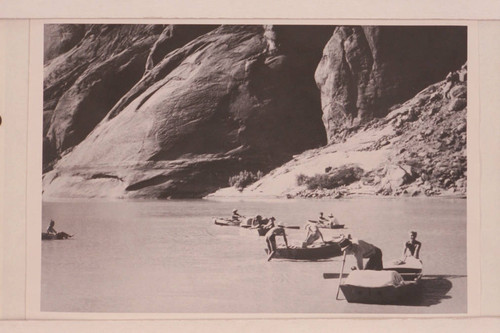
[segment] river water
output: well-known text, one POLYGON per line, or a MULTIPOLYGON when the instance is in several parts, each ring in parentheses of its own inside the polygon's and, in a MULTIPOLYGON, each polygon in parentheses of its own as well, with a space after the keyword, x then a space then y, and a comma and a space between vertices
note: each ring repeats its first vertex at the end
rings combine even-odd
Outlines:
MULTIPOLYGON (((406 198, 355 198, 342 200, 215 201, 211 200, 161 201, 121 201, 43 202, 43 231, 51 218, 56 221, 56 230, 75 235, 71 240, 42 241, 41 310, 61 312, 166 313, 320 313, 463 313, 467 311, 466 220, 466 199, 406 198), (350 304, 343 300, 335 300, 338 279, 323 279, 323 273, 339 273, 341 264, 341 257, 315 262, 276 260, 266 262, 265 241, 256 231, 235 227, 221 227, 213 224, 213 217, 230 215, 233 208, 238 208, 240 214, 271 216, 288 225, 303 225, 306 220, 317 217, 319 212, 334 213, 347 228, 343 230, 322 230, 326 239, 345 233, 374 244, 382 249, 384 260, 399 258, 410 229, 418 230, 418 238, 423 244, 421 254, 425 274, 432 278, 426 282, 425 298, 413 305, 386 305, 350 304)), ((305 237, 305 230, 286 229, 290 243, 301 243, 305 237)), ((345 272, 354 264, 354 260, 348 256, 345 272)))

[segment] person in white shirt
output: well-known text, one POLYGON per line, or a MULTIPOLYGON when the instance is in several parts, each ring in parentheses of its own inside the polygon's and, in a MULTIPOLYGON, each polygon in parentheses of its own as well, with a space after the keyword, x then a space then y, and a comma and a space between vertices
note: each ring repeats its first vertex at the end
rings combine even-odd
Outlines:
POLYGON ((312 244, 317 240, 321 238, 321 241, 324 242, 324 238, 317 225, 317 221, 311 220, 310 219, 306 225, 305 224, 305 229, 307 232, 306 239, 303 245, 305 247, 312 244))

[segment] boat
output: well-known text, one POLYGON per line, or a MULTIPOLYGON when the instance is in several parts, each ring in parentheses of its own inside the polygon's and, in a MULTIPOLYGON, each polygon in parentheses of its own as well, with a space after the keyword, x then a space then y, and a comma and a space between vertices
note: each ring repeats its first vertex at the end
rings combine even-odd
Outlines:
POLYGON ((221 226, 241 226, 239 225, 243 222, 241 221, 235 220, 223 218, 215 218, 214 220, 214 224, 221 226))
POLYGON ((353 270, 340 287, 347 301, 351 303, 386 304, 400 304, 405 303, 414 298, 415 294, 417 293, 418 281, 404 281, 400 273, 392 270, 383 270, 379 271, 367 270, 353 270))
POLYGON ((407 257, 404 262, 400 260, 393 260, 388 262, 384 262, 384 267, 382 271, 373 271, 369 270, 357 271, 353 271, 346 280, 340 287, 348 302, 363 303, 386 304, 396 304, 406 302, 414 297, 423 273, 423 265, 422 261, 413 257, 407 257))
POLYGON ((309 222, 315 222, 318 228, 335 229, 343 229, 345 226, 345 224, 332 224, 332 222, 321 222, 317 220, 309 220, 309 222))
POLYGON ((48 233, 46 233, 42 232, 41 239, 44 240, 61 240, 70 238, 74 235, 70 235, 64 232, 60 232, 56 234, 48 233))
MULTIPOLYGON (((321 244, 314 244, 310 246, 306 247, 290 246, 287 248, 278 248, 272 258, 290 259, 295 260, 315 260, 328 259, 333 257, 342 255, 342 252, 337 242, 329 241, 321 244)), ((266 253, 269 253, 268 249, 266 249, 266 253)))
POLYGON ((318 222, 318 226, 319 228, 334 229, 343 229, 345 226, 345 224, 335 224, 331 225, 327 224, 329 225, 319 224, 318 222))

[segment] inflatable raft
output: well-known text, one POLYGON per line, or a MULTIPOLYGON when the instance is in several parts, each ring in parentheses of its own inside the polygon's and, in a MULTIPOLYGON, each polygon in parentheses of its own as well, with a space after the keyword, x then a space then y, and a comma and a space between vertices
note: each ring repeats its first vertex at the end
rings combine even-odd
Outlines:
POLYGON ((241 226, 239 225, 243 222, 241 221, 235 220, 223 218, 215 218, 214 220, 214 224, 221 226, 241 226))

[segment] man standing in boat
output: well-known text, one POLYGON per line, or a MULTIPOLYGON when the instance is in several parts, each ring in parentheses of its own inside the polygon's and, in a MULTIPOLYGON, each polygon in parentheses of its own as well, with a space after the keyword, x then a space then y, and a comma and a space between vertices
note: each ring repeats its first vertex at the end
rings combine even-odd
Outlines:
POLYGON ((306 247, 312 244, 317 240, 321 238, 321 240, 324 244, 324 238, 317 225, 317 221, 311 220, 309 220, 305 227, 304 227, 307 232, 306 239, 304 243, 303 242, 303 247, 306 247))
POLYGON ((352 254, 356 258, 357 266, 359 270, 383 270, 382 255, 382 251, 377 247, 369 243, 362 240, 351 240, 350 236, 347 238, 343 238, 339 243, 341 250, 347 254, 352 254), (369 259, 364 268, 363 259, 369 259))
POLYGON ((278 226, 272 228, 267 232, 266 237, 266 243, 268 248, 269 254, 268 259, 266 260, 270 261, 274 255, 277 249, 276 238, 276 236, 282 236, 285 244, 286 248, 288 248, 287 238, 285 233, 284 226, 280 224, 276 225, 278 226))

